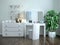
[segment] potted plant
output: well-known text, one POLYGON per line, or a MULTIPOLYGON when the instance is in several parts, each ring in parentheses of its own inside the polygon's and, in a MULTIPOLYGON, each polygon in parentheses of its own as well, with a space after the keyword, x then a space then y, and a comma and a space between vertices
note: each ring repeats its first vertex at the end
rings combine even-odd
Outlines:
POLYGON ((48 31, 48 35, 51 39, 52 38, 56 37, 56 31, 59 26, 59 17, 58 12, 57 12, 54 10, 51 10, 47 11, 47 12, 44 18, 45 18, 46 26, 46 30, 48 31))

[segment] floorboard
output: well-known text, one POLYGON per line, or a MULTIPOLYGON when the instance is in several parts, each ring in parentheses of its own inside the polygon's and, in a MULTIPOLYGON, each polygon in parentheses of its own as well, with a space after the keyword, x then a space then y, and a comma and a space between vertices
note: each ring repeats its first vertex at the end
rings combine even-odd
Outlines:
POLYGON ((60 36, 58 36, 54 39, 50 39, 47 35, 46 37, 45 44, 44 41, 43 35, 42 37, 41 35, 39 40, 34 40, 34 41, 28 38, 20 37, 4 37, 0 36, 0 45, 60 45, 60 36))

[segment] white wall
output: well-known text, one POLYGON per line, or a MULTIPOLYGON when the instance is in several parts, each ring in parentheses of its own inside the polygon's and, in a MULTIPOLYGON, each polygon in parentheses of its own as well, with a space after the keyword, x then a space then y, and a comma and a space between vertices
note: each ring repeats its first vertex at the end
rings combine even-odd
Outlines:
POLYGON ((13 4, 12 5, 18 4, 19 6, 20 4, 21 9, 20 7, 20 11, 27 10, 43 10, 45 12, 50 9, 53 9, 53 0, 0 0, 0 34, 2 30, 1 23, 2 20, 10 19, 9 12, 9 5, 13 4))
MULTIPOLYGON (((58 31, 57 31, 58 35, 60 35, 60 26, 59 27, 58 31)), ((60 12, 60 0, 59 0, 59 12, 60 12)), ((60 21, 59 22, 60 22, 60 21)), ((60 24, 59 24, 60 25, 60 24)))
MULTIPOLYGON (((54 0, 53 5, 53 9, 57 11, 60 11, 60 0, 54 0)), ((60 25, 59 23, 59 27, 56 32, 57 32, 57 35, 60 35, 60 25)))
POLYGON ((60 0, 54 0, 53 4, 53 8, 57 11, 59 11, 60 9, 60 3, 59 5, 60 1, 60 0))

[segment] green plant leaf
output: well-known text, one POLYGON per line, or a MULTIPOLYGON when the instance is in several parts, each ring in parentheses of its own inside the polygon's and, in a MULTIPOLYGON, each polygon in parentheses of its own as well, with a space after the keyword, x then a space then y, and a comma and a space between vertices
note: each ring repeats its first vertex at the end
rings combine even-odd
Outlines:
POLYGON ((46 27, 47 31, 56 31, 56 30, 59 26, 59 22, 58 24, 59 20, 59 18, 60 12, 59 14, 54 10, 51 10, 47 11, 47 12, 44 18, 45 18, 46 27))

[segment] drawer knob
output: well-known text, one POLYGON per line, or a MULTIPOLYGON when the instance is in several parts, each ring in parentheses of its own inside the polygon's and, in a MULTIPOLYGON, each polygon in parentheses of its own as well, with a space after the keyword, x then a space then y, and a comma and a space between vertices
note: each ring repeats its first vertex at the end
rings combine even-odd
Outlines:
POLYGON ((7 35, 7 33, 4 34, 7 35))
POLYGON ((20 29, 17 30, 20 31, 20 29))
POLYGON ((7 31, 7 29, 4 30, 7 31))
POLYGON ((4 26, 7 27, 7 26, 8 25, 4 26))
POLYGON ((20 33, 19 34, 20 36, 20 33))
POLYGON ((22 27, 20 25, 17 27, 22 27))

